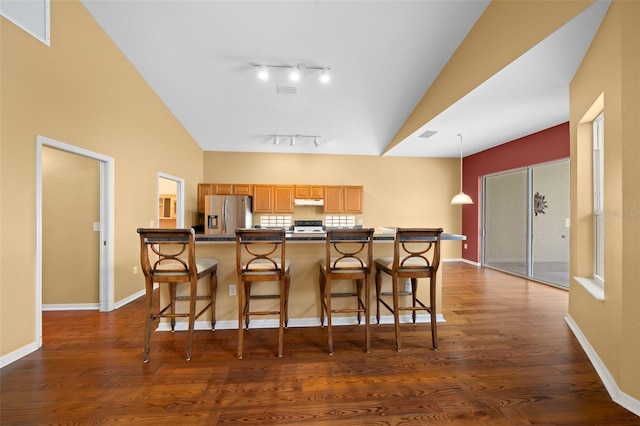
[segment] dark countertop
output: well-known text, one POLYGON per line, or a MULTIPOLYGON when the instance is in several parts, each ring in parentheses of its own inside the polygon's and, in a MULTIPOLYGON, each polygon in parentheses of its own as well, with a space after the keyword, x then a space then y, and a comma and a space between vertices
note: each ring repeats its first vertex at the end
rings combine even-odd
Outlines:
MULTIPOLYGON (((287 241, 319 242, 324 242, 326 239, 326 233, 317 233, 313 234, 307 233, 287 233, 287 241)), ((195 234, 196 242, 235 242, 235 234, 220 235, 204 234, 195 234)), ((374 241, 387 241, 392 242, 394 239, 394 233, 379 233, 374 235, 374 241)), ((466 240, 466 235, 442 233, 441 240, 466 240)))

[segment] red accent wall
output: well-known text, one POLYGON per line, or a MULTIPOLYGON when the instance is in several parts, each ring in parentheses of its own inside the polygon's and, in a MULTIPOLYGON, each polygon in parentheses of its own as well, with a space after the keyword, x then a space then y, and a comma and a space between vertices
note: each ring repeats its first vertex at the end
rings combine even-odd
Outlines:
POLYGON ((480 237, 482 202, 481 192, 482 176, 508 170, 529 166, 570 157, 570 144, 569 123, 567 122, 524 137, 463 158, 463 191, 472 197, 475 204, 462 206, 462 233, 467 236, 467 249, 462 248, 462 258, 480 263, 481 241, 480 237))

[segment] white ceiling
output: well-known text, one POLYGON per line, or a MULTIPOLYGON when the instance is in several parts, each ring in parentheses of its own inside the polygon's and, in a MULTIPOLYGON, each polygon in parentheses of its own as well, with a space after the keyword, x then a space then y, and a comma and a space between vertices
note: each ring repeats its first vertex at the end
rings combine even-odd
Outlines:
MULTIPOLYGON (((381 155, 488 4, 487 0, 447 1, 325 1, 201 1, 83 0, 84 5, 202 148, 207 151, 221 151, 381 155), (307 71, 296 85, 289 81, 285 70, 272 70, 269 82, 260 81, 256 76, 255 64, 330 66, 333 78, 327 86, 318 82, 318 71, 307 71), (292 147, 287 140, 274 146, 272 134, 321 135, 319 148, 309 139, 300 140, 292 147), (298 94, 277 94, 276 85, 296 87, 298 94)), ((456 157, 460 154, 459 132, 464 135, 464 156, 569 121, 569 84, 609 5, 609 1, 598 1, 385 154, 389 156, 456 157), (428 140, 416 137, 428 129, 439 132, 428 140)))

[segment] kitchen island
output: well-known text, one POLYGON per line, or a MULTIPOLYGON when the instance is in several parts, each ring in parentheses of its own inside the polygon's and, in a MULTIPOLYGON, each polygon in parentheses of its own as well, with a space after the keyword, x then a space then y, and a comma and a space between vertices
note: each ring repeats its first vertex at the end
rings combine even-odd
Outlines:
MULTIPOLYGON (((319 284, 319 271, 318 262, 325 257, 325 233, 287 233, 286 257, 291 261, 291 284, 289 302, 289 327, 319 326, 320 305, 319 284)), ((235 235, 196 234, 196 256, 201 257, 210 257, 218 260, 218 287, 216 309, 216 329, 237 329, 237 283, 235 249, 235 235)), ((394 233, 376 233, 374 237, 374 258, 388 256, 393 256, 394 233)), ((252 318, 251 328, 276 328, 278 323, 277 316, 252 318)), ((334 314, 334 325, 355 324, 355 316, 348 314, 334 314)), ((443 246, 450 242, 460 241, 466 239, 464 235, 442 233, 443 246)), ((442 273, 440 268, 438 275, 438 297, 437 308, 439 321, 442 320, 440 303, 441 297, 442 273)), ((371 277, 372 294, 371 307, 372 324, 375 324, 375 310, 374 271, 371 277)), ((204 316, 196 324, 196 329, 206 329, 210 326, 209 319, 204 316)), ((419 284, 419 295, 428 300, 428 283, 419 284)), ((381 323, 393 323, 393 316, 387 311, 381 313, 381 323)), ((334 282, 334 289, 351 287, 351 282, 334 282)), ((334 304, 343 303, 354 303, 348 298, 336 300, 334 304)), ((269 291, 273 291, 278 283, 265 283, 269 291)), ((168 324, 161 323, 158 330, 169 330, 168 324)), ((419 322, 428 322, 428 315, 419 316, 419 322)), ((202 282, 198 290, 200 294, 207 294, 202 282)), ((252 303, 274 303, 274 300, 252 301, 252 303)), ((389 288, 388 278, 384 278, 383 288, 389 288)), ((185 324, 181 323, 176 329, 185 329, 185 324)))

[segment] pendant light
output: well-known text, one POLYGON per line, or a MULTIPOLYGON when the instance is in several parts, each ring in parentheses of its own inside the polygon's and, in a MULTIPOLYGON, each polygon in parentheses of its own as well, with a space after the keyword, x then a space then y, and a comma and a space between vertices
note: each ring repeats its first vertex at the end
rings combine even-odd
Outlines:
POLYGON ((471 197, 463 192, 462 189, 463 174, 462 167, 462 134, 457 134, 460 138, 460 192, 451 199, 451 204, 473 204, 471 197))

